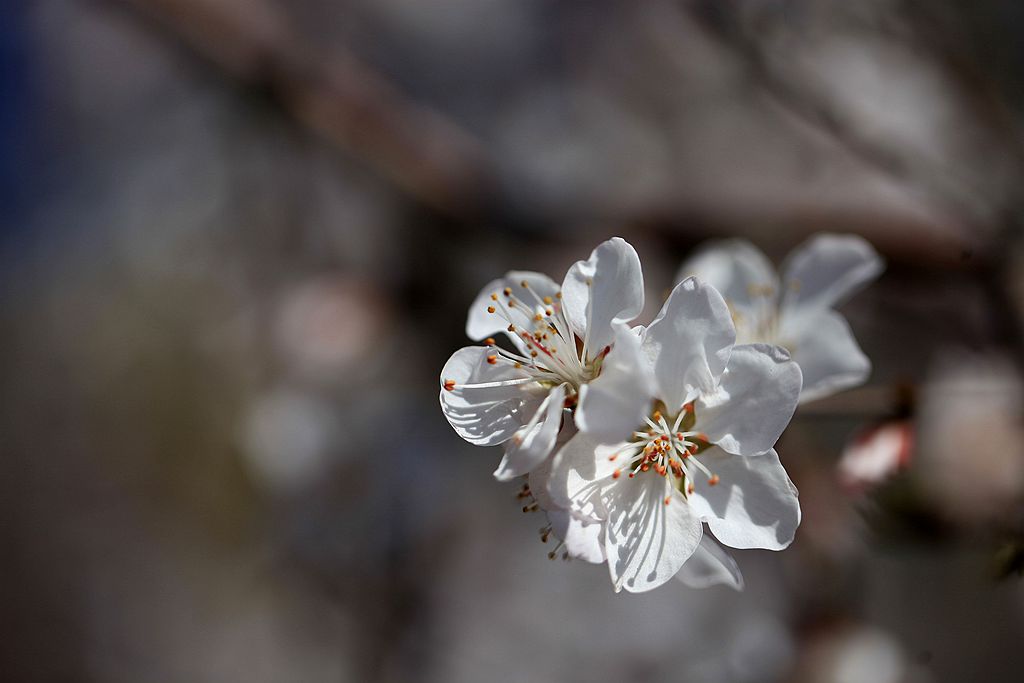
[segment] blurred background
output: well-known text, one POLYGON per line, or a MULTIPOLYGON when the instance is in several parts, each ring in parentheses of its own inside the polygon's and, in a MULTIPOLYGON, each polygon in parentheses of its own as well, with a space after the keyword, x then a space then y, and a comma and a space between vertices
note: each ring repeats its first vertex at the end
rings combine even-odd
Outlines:
POLYGON ((1024 7, 1013 0, 719 0, 619 2, 604 0, 9 0, 0 6, 0 678, 5 681, 412 681, 435 682, 620 681, 907 683, 1020 680, 1024 666, 1024 385, 1024 7), (683 259, 706 238, 746 236, 777 260, 816 231, 855 232, 869 239, 888 261, 886 274, 842 309, 875 367, 869 385, 802 408, 777 448, 800 492, 805 521, 786 552, 736 551, 748 588, 693 591, 676 582, 640 596, 613 593, 604 567, 550 560, 537 535, 544 516, 521 513, 515 489, 492 480, 501 450, 470 447, 450 429, 437 404, 438 374, 449 354, 464 344, 465 311, 482 284, 512 267, 561 274, 606 237, 623 235, 641 255, 652 318, 683 259))

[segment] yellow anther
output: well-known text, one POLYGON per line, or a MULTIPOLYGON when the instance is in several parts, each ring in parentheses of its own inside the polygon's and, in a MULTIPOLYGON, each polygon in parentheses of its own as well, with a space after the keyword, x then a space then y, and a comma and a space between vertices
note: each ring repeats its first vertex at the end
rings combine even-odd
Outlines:
POLYGON ((529 286, 528 282, 526 280, 522 280, 521 283, 520 283, 523 288, 528 288, 529 286))
POLYGON ((550 305, 554 302, 553 301, 552 297, 548 296, 544 296, 546 297, 543 297, 543 301, 546 305, 550 305))
POLYGON ((490 297, 493 301, 497 301, 498 299, 498 297, 496 293, 492 293, 490 296, 490 297))
POLYGON ((506 296, 511 296, 512 291, 510 287, 505 287, 503 290, 503 294, 506 296))

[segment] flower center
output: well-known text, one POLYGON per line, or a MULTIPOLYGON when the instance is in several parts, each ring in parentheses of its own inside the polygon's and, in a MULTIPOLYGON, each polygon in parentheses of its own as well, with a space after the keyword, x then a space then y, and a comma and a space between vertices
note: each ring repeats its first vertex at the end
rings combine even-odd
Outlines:
POLYGON ((568 406, 574 403, 580 386, 598 376, 604 357, 610 349, 606 347, 596 358, 589 362, 585 360, 585 349, 581 349, 579 339, 573 332, 563 310, 560 291, 553 296, 541 296, 523 279, 518 298, 510 286, 491 294, 491 303, 487 308, 489 313, 502 316, 508 323, 507 331, 521 341, 520 352, 513 352, 497 347, 493 338, 486 339, 486 343, 494 348, 494 353, 487 358, 489 363, 511 363, 518 369, 525 369, 536 381, 553 386, 566 382, 571 388, 570 396, 566 400, 568 406))
MULTIPOLYGON (((635 431, 629 443, 619 451, 609 456, 609 461, 620 461, 623 466, 613 472, 612 477, 618 479, 626 472, 630 479, 648 472, 652 476, 669 477, 676 488, 686 497, 694 491, 695 476, 699 473, 706 477, 709 485, 716 485, 720 478, 699 461, 699 455, 709 447, 707 435, 695 429, 694 403, 687 403, 678 414, 667 419, 660 409, 655 409, 651 415, 644 420, 648 429, 635 431)), ((665 504, 669 504, 671 497, 666 497, 665 504)))

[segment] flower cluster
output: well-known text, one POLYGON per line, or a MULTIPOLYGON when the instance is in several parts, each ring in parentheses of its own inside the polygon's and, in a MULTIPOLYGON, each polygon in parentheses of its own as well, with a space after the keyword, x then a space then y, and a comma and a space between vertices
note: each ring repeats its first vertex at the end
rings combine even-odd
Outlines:
MULTIPOLYGON (((607 564, 615 590, 647 591, 675 577, 694 587, 722 584, 743 587, 739 569, 718 543, 734 548, 783 549, 790 544, 801 519, 797 493, 773 448, 801 399, 802 371, 784 347, 764 343, 742 326, 754 317, 737 293, 772 286, 774 274, 760 261, 751 269, 748 249, 727 269, 728 250, 716 261, 706 252, 698 263, 725 292, 694 276, 680 281, 649 326, 633 325, 645 305, 640 260, 630 244, 616 237, 598 246, 587 260, 574 263, 560 285, 538 272, 512 272, 488 284, 470 307, 466 334, 486 344, 457 350, 442 369, 440 399, 445 416, 459 435, 477 445, 504 445, 504 455, 494 475, 503 482, 526 476, 521 497, 530 499, 525 509, 542 508, 550 520, 541 537, 556 536, 560 543, 553 553, 607 564), (503 335, 509 343, 501 347, 496 340, 503 335)), ((799 305, 821 318, 836 319, 829 308, 849 285, 815 297, 809 289, 800 289, 799 305)), ((808 327, 803 329, 799 349, 813 336, 808 327)), ((753 294, 767 301, 767 291, 753 294)))

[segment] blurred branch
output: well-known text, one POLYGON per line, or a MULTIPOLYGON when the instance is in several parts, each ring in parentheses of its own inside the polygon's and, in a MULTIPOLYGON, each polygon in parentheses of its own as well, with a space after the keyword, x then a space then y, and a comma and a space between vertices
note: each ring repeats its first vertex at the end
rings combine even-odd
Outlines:
POLYGON ((491 178, 483 149, 472 136, 444 116, 403 96, 385 77, 343 49, 334 46, 328 54, 321 54, 292 30, 289 20, 272 4, 263 0, 117 0, 117 4, 152 22, 230 77, 269 94, 287 113, 332 144, 370 164, 404 191, 432 208, 453 217, 470 218, 479 210, 479 202, 490 193, 491 178))
POLYGON ((980 188, 971 186, 964 178, 954 177, 928 160, 919 158, 893 140, 880 138, 867 134, 835 108, 826 96, 808 85, 805 80, 789 79, 772 64, 759 40, 749 34, 743 25, 735 2, 720 2, 716 0, 696 0, 685 5, 694 21, 735 55, 758 87, 782 108, 802 122, 823 133, 862 162, 891 178, 918 191, 966 224, 965 234, 978 222, 980 214, 996 202, 980 188))

